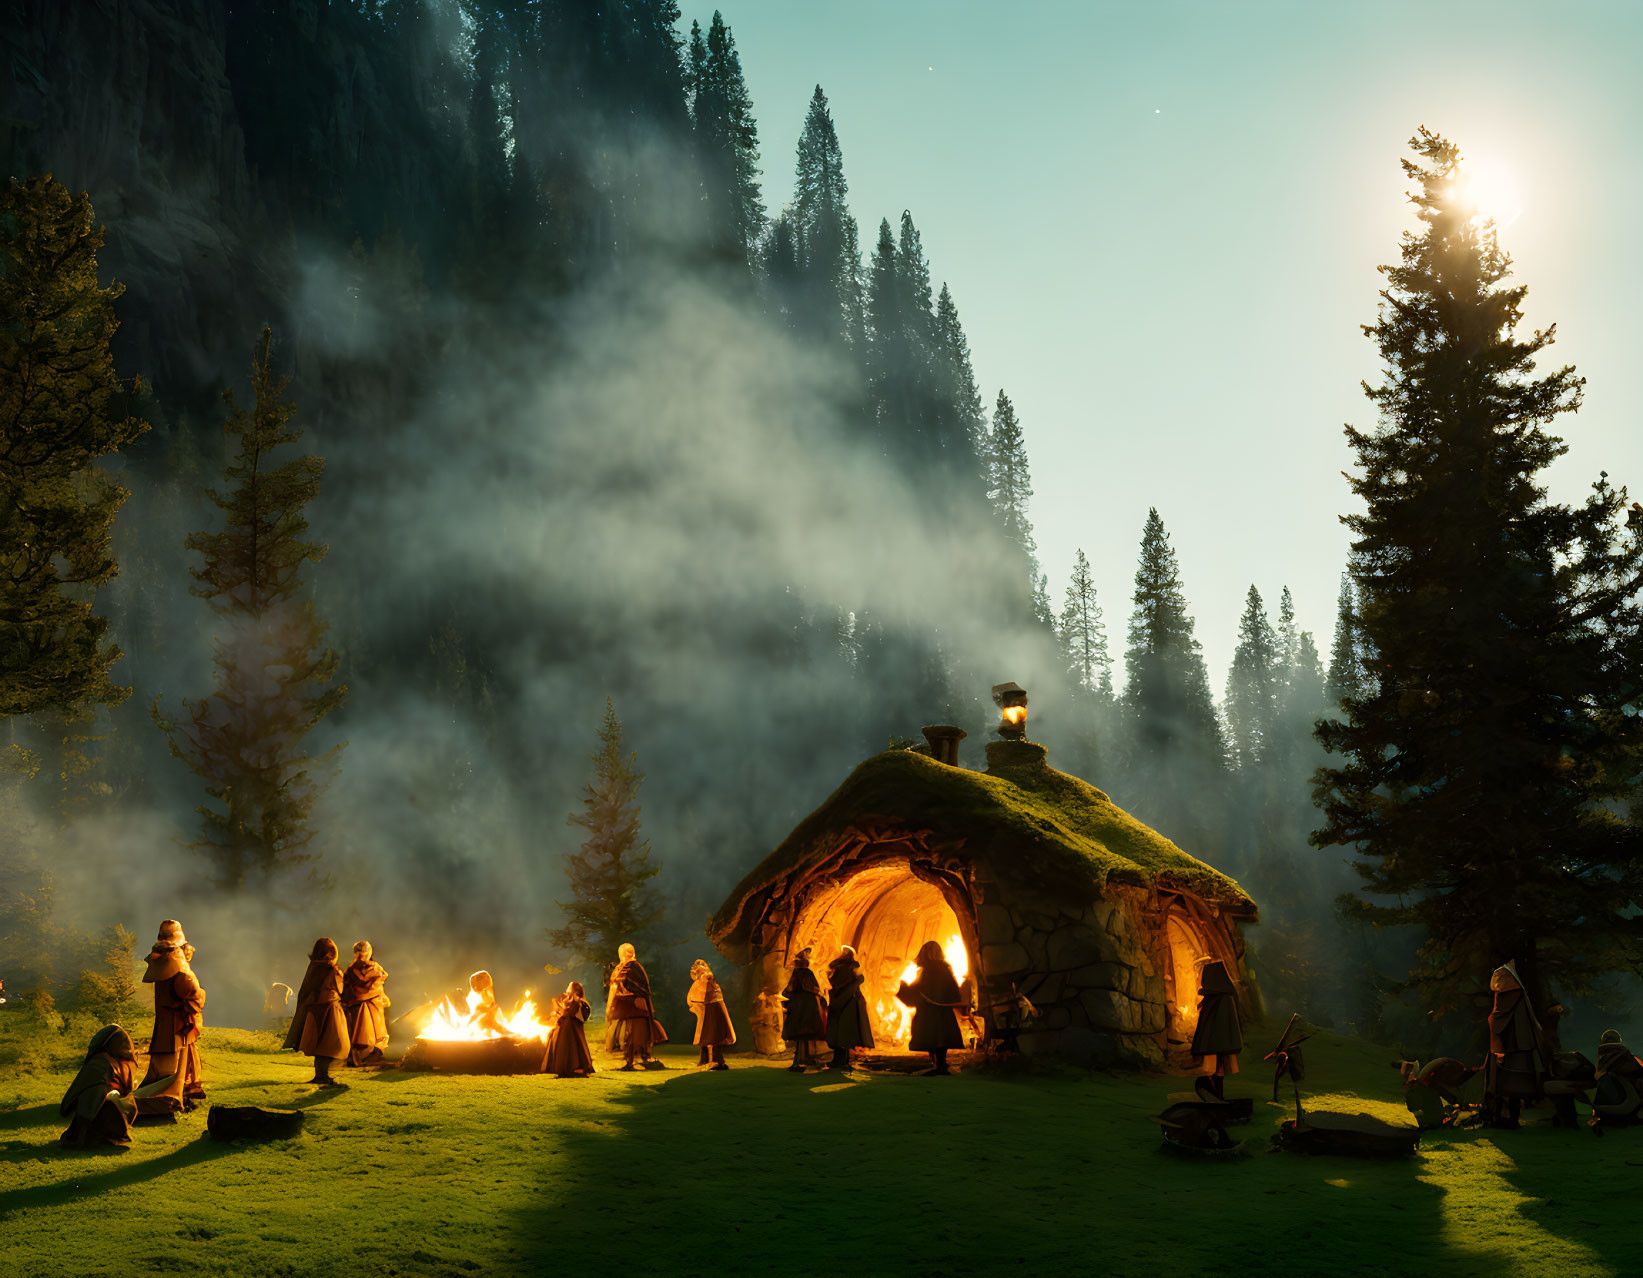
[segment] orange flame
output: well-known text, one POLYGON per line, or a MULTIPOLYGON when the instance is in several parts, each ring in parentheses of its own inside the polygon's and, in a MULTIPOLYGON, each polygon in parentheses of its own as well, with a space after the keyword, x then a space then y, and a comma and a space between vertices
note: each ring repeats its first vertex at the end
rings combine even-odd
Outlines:
POLYGON ((1018 705, 1004 708, 1002 712, 1004 721, 1012 726, 1019 726, 1025 719, 1027 712, 1027 707, 1018 705))
MULTIPOLYGON (((502 1038, 504 1034, 480 1022, 481 995, 471 989, 466 996, 466 1010, 457 1007, 449 997, 442 1001, 419 1036, 424 1039, 443 1041, 481 1041, 502 1038)), ((505 1030, 506 1034, 529 1039, 546 1039, 550 1027, 540 1021, 531 991, 527 990, 514 1012, 496 1017, 505 1030)))

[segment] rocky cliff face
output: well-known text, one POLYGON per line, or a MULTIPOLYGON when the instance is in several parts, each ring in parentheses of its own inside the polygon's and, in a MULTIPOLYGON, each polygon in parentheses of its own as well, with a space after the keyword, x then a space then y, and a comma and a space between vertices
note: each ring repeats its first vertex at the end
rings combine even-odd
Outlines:
POLYGON ((247 269, 246 236, 254 221, 243 137, 225 67, 225 11, 208 0, 27 0, 9 8, 3 34, 9 81, 1 113, 10 175, 52 174, 72 189, 87 190, 107 231, 102 266, 128 287, 116 349, 121 372, 141 372, 167 396, 189 403, 241 364, 250 339, 232 319, 266 309, 267 272, 247 269))

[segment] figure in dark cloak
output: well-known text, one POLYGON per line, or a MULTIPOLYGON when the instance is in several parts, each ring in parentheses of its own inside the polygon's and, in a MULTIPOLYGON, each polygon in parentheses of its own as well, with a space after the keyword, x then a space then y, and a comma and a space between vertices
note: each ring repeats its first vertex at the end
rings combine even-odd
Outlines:
POLYGON ((1547 1063, 1541 1029, 1529 1005, 1526 993, 1511 963, 1496 968, 1489 983, 1495 999, 1488 1019, 1489 1049, 1485 1064, 1485 1116, 1490 1125, 1510 1129, 1518 1128, 1523 1101, 1541 1096, 1547 1063))
POLYGON ((1606 1126, 1631 1126, 1643 1121, 1643 1062, 1626 1047, 1618 1030, 1610 1029, 1603 1032, 1598 1048, 1597 1081, 1592 1100, 1594 1118, 1606 1126))
POLYGON ((581 982, 571 981, 562 995, 554 1002, 551 1013, 554 1024, 550 1030, 541 1069, 562 1078, 584 1078, 590 1076, 595 1068, 585 1035, 585 1024, 592 1012, 581 982))
POLYGON ((796 956, 787 986, 782 993, 784 1009, 782 1038, 793 1045, 793 1060, 788 1069, 802 1073, 806 1067, 820 1064, 817 1044, 826 1038, 826 1009, 818 981, 810 965, 810 952, 807 947, 796 956))
POLYGON ((1225 1099, 1224 1082, 1226 1076, 1238 1072, 1238 1057, 1243 1045, 1236 991, 1223 962, 1212 960, 1205 964, 1200 976, 1198 1019, 1190 1050, 1193 1055, 1200 1057, 1204 1076, 1200 1086, 1218 1099, 1225 1099))
POLYGON ((343 975, 336 962, 338 951, 334 940, 323 937, 316 941, 309 955, 309 964, 297 993, 297 1007, 283 1046, 290 1050, 297 1050, 313 1058, 315 1072, 312 1082, 321 1086, 342 1086, 330 1076, 330 1068, 349 1054, 348 1026, 342 1009, 343 975))
POLYGON ((389 1038, 386 1015, 390 1002, 385 992, 386 971, 374 961, 372 947, 368 941, 358 941, 353 948, 354 960, 344 972, 342 1001, 347 1023, 349 1047, 348 1064, 357 1067, 381 1063, 389 1038))
POLYGON ((698 1064, 716 1071, 729 1069, 723 1049, 736 1043, 736 1036, 721 989, 709 966, 704 960, 698 959, 693 963, 690 974, 692 982, 688 996, 688 1005, 697 1017, 694 1043, 700 1048, 698 1064))
POLYGON ((932 939, 922 945, 914 958, 920 972, 914 982, 899 984, 897 999, 913 1009, 910 1043, 911 1050, 929 1052, 933 1063, 930 1074, 947 1076, 950 1072, 946 1058, 949 1050, 962 1047, 964 1042, 957 1014, 969 1005, 939 943, 932 939))
POLYGON ((84 1061, 61 1101, 60 1114, 71 1122, 60 1138, 61 1145, 84 1148, 106 1145, 124 1148, 130 1146, 130 1128, 138 1110, 132 1098, 135 1083, 134 1046, 128 1032, 118 1025, 106 1025, 92 1037, 84 1061))
POLYGON ((846 945, 828 967, 829 988, 827 1014, 827 1042, 834 1051, 828 1069, 849 1069, 853 1048, 871 1049, 875 1044, 863 989, 865 978, 853 947, 846 945))
POLYGON ((165 1114, 191 1108, 205 1096, 198 1042, 202 1026, 205 994, 191 968, 194 947, 188 943, 178 920, 163 920, 157 940, 148 956, 143 982, 155 986, 155 1017, 149 1047, 149 1065, 140 1086, 145 1092, 138 1105, 139 1114, 165 1114), (150 1087, 167 1079, 171 1080, 160 1088, 150 1087))
POLYGON ((665 1068, 662 1062, 651 1059, 651 1048, 668 1040, 667 1033, 655 1016, 651 986, 646 971, 637 960, 634 946, 625 942, 619 949, 619 963, 612 973, 608 1016, 620 1024, 619 1040, 624 1060, 622 1070, 665 1068))

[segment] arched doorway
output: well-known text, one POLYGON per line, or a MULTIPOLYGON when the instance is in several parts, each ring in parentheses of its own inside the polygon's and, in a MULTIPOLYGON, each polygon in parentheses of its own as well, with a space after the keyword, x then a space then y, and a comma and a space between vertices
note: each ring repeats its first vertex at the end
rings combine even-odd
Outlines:
MULTIPOLYGON (((914 873, 908 860, 899 858, 875 864, 805 902, 791 933, 787 960, 808 946, 812 952, 812 965, 825 990, 827 966, 845 943, 855 947, 865 980, 864 989, 877 1045, 884 1048, 907 1047, 911 1028, 911 1012, 894 997, 900 982, 916 978, 915 954, 928 940, 938 941, 962 986, 978 974, 972 951, 974 920, 962 922, 947 891, 914 873)), ((966 1028, 966 1038, 980 1038, 981 1026, 976 1018, 966 1028)))
POLYGON ((1197 1025, 1198 977, 1202 966, 1212 955, 1202 935, 1191 919, 1177 907, 1167 912, 1165 924, 1165 984, 1169 1015, 1167 1034, 1170 1050, 1182 1053, 1189 1047, 1197 1025))

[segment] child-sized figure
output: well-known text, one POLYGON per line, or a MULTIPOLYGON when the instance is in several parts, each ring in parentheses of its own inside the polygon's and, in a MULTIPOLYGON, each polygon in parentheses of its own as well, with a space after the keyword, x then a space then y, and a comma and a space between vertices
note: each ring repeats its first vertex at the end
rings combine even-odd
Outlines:
POLYGON ((177 920, 163 920, 157 940, 148 956, 143 982, 155 986, 155 1014, 149 1049, 149 1064, 141 1085, 143 1089, 169 1078, 170 1083, 150 1092, 139 1101, 140 1113, 174 1113, 179 1109, 190 1109, 205 1096, 198 1043, 203 1019, 205 995, 191 968, 192 950, 177 920))
POLYGON ((784 1009, 782 1038, 793 1045, 794 1055, 789 1070, 801 1072, 809 1065, 820 1065, 818 1046, 826 1037, 826 1010, 817 979, 810 965, 808 946, 795 957, 789 981, 782 994, 784 1009))
POLYGON ((1489 1050, 1485 1063, 1485 1115, 1490 1126, 1517 1129, 1523 1101, 1541 1096, 1547 1063, 1541 1031, 1514 967, 1509 962, 1496 969, 1489 982, 1495 998, 1488 1020, 1489 1050))
POLYGON ((71 1122, 60 1138, 61 1145, 85 1148, 105 1144, 118 1147, 130 1146, 130 1128, 137 1111, 131 1096, 134 1088, 134 1046, 128 1032, 116 1024, 103 1027, 92 1037, 84 1061, 60 1104, 60 1114, 71 1122))
POLYGON ((381 1063, 389 1037, 385 1013, 391 1004, 385 992, 386 971, 374 961, 371 943, 361 940, 353 946, 354 960, 344 972, 342 1001, 347 1023, 349 1042, 348 1063, 355 1067, 381 1063))
POLYGON ((487 970, 480 969, 470 976, 468 997, 469 1017, 470 1022, 497 1035, 505 1035, 510 1031, 503 1021, 494 988, 493 978, 487 970))
POLYGON ((692 981, 687 1002, 697 1018, 694 1042, 700 1048, 698 1065, 711 1065, 712 1071, 729 1069, 724 1057, 724 1048, 737 1042, 721 988, 705 960, 698 959, 693 963, 690 973, 692 981))
POLYGON ((607 1015, 620 1025, 616 1035, 624 1057, 623 1070, 666 1068, 662 1063, 651 1059, 650 1048, 668 1040, 667 1033, 654 1014, 652 991, 646 971, 638 962, 633 944, 623 943, 619 948, 619 963, 611 975, 607 1015))
POLYGON ((330 1076, 331 1066, 349 1054, 348 1029, 341 1006, 343 975, 336 962, 338 952, 334 940, 323 937, 316 941, 309 955, 309 964, 297 993, 297 1007, 284 1043, 287 1049, 298 1050, 314 1059, 314 1083, 323 1086, 343 1086, 330 1076))
POLYGON ((571 980, 566 990, 553 1004, 552 1013, 554 1024, 550 1030, 541 1069, 562 1078, 582 1078, 590 1076, 595 1069, 585 1035, 585 1024, 592 1011, 581 982, 571 980))
POLYGON ((865 979, 853 947, 844 945, 828 969, 829 985, 826 1040, 834 1051, 828 1069, 846 1069, 850 1067, 852 1050, 858 1048, 870 1049, 875 1045, 863 989, 865 979))
POLYGON ((1598 1048, 1597 1083, 1592 1096, 1593 1118, 1606 1126, 1631 1126, 1643 1120, 1643 1062, 1629 1050, 1617 1029, 1603 1031, 1598 1048))
POLYGON ((1224 1082, 1226 1076, 1239 1071, 1237 1057, 1243 1045, 1238 1006, 1235 989, 1223 962, 1212 960, 1205 964, 1200 975, 1198 1018, 1190 1049, 1193 1055, 1200 1057, 1205 1076, 1201 1081, 1203 1089, 1218 1099, 1225 1099, 1224 1082), (1209 1062, 1210 1057, 1215 1059, 1212 1067, 1209 1062))
POLYGON ((964 1046, 957 1012, 968 1005, 940 944, 932 939, 924 943, 914 957, 920 973, 914 982, 899 984, 897 999, 913 1009, 910 1043, 911 1050, 929 1052, 933 1063, 930 1075, 950 1075, 946 1059, 947 1051, 964 1046))

